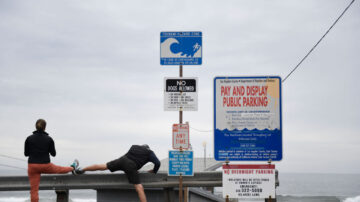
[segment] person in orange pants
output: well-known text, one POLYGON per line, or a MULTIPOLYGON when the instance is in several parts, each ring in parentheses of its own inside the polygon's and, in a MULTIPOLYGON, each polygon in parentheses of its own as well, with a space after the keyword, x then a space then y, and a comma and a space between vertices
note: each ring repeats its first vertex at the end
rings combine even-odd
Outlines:
POLYGON ((46 121, 42 119, 38 119, 35 125, 36 129, 32 135, 28 136, 25 142, 25 149, 24 154, 29 157, 28 160, 28 175, 30 184, 30 188, 31 202, 38 202, 39 200, 38 192, 39 188, 41 174, 62 174, 70 172, 74 172, 80 163, 75 159, 72 165, 68 167, 64 167, 55 165, 50 162, 50 153, 52 156, 56 156, 55 144, 52 138, 45 131, 46 125, 46 121))

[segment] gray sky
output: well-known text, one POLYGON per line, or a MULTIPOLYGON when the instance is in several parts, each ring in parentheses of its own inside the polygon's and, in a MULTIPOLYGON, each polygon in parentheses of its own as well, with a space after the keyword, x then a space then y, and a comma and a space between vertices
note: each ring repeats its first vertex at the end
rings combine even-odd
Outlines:
MULTIPOLYGON (((184 121, 189 121, 192 128, 207 131, 213 129, 213 77, 218 76, 247 76, 278 75, 284 78, 325 32, 351 0, 277 0, 269 1, 237 0, 217 1, 213 0, 157 1, 30 1, 0 0, 0 97, 0 154, 23 158, 24 139, 34 130, 34 123, 39 117, 48 121, 47 130, 55 141, 58 154, 52 161, 57 164, 68 165, 76 156, 82 165, 106 162, 122 155, 133 144, 149 144, 161 159, 166 157, 171 145, 171 125, 178 122, 178 113, 163 111, 163 78, 178 76, 178 66, 160 66, 160 31, 203 31, 203 65, 184 67, 184 76, 199 77, 199 106, 197 112, 184 112, 184 121)), ((360 101, 357 79, 360 74, 360 40, 360 22, 359 1, 355 3, 325 39, 292 76, 283 83, 283 160, 275 165, 282 172, 360 173, 360 107, 357 105, 360 101)), ((189 133, 195 156, 204 156, 202 142, 207 141, 207 154, 213 156, 213 132, 197 132, 193 129, 189 133)), ((27 163, 0 157, 0 164, 7 164, 25 168, 27 163)), ((0 167, 3 171, 8 168, 0 167)))

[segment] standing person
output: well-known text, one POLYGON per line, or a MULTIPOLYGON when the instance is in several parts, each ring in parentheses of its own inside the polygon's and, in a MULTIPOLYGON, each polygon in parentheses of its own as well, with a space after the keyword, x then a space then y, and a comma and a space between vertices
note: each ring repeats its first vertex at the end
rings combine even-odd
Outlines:
POLYGON ((42 119, 37 120, 35 125, 36 129, 32 135, 28 136, 25 142, 25 148, 24 155, 28 157, 28 174, 30 185, 31 202, 38 202, 39 198, 38 193, 40 181, 40 177, 42 173, 47 174, 56 174, 72 172, 78 167, 79 162, 75 159, 72 165, 68 167, 64 167, 55 165, 50 162, 50 154, 55 157, 56 153, 55 146, 53 139, 45 131, 46 125, 46 121, 42 119))
POLYGON ((140 181, 138 170, 147 163, 151 161, 154 165, 154 169, 147 171, 156 174, 160 166, 160 162, 153 151, 148 147, 150 146, 146 145, 132 145, 128 152, 120 158, 116 159, 105 164, 96 164, 86 167, 82 169, 78 169, 74 172, 77 174, 82 174, 86 171, 109 170, 113 172, 120 170, 124 171, 126 173, 129 183, 133 184, 141 202, 146 202, 146 196, 142 185, 140 181))

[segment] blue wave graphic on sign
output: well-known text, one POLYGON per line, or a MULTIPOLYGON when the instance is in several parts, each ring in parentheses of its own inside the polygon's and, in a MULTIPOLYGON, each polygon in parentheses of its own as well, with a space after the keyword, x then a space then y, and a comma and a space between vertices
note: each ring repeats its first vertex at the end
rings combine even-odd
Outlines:
POLYGON ((194 57, 194 55, 201 47, 200 42, 200 38, 194 38, 188 39, 185 41, 184 42, 184 38, 180 38, 176 40, 179 42, 177 43, 172 43, 170 47, 170 51, 174 53, 174 54, 181 53, 181 56, 192 57, 194 57))

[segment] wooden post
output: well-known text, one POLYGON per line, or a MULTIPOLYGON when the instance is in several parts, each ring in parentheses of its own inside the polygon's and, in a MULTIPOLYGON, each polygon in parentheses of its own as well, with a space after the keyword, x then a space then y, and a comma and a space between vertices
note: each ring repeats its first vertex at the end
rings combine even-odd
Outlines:
POLYGON ((269 198, 265 198, 265 202, 276 202, 277 201, 275 197, 274 200, 270 195, 269 198))
POLYGON ((183 202, 183 192, 182 194, 183 190, 183 187, 182 182, 183 184, 182 180, 183 182, 182 175, 183 174, 180 174, 179 179, 179 202, 183 202))
MULTIPOLYGON (((180 107, 179 116, 179 123, 182 124, 183 122, 183 114, 182 107, 180 107)), ((182 77, 183 77, 183 69, 182 64, 180 64, 179 71, 179 76, 182 77)), ((182 93, 182 91, 180 91, 180 96, 182 93)))
POLYGON ((184 202, 188 202, 188 187, 184 187, 184 202))
POLYGON ((226 202, 229 202, 229 197, 230 196, 226 195, 226 202))
POLYGON ((69 190, 55 190, 55 191, 57 195, 57 202, 69 202, 69 190))
MULTIPOLYGON (((179 202, 183 202, 183 187, 182 182, 183 178, 182 180, 182 174, 180 174, 179 179, 179 202)), ((179 116, 179 124, 182 124, 183 122, 183 114, 182 107, 180 107, 179 116)), ((181 78, 183 75, 183 69, 182 64, 180 64, 179 71, 179 77, 181 78)), ((182 152, 182 147, 180 147, 180 152, 182 152)), ((182 91, 180 91, 180 96, 182 93, 182 91)))

